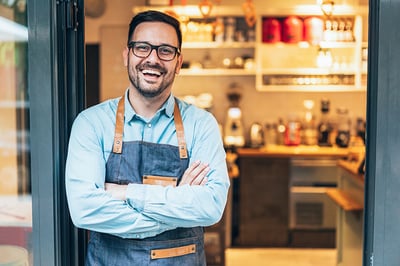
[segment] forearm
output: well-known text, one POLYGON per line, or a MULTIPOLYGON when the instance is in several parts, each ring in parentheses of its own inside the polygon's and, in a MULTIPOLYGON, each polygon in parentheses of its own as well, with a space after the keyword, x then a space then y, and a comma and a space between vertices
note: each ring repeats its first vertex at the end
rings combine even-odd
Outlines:
POLYGON ((72 220, 77 227, 90 230, 117 235, 121 237, 136 238, 142 238, 156 235, 167 230, 175 229, 172 226, 160 223, 160 222, 144 215, 130 206, 124 201, 112 198, 110 194, 106 192, 101 188, 91 188, 87 186, 84 190, 82 184, 75 186, 71 183, 67 184, 68 192, 68 201, 72 220))
POLYGON ((193 186, 186 185, 175 187, 166 187, 136 184, 129 184, 127 191, 127 203, 145 215, 168 225, 179 227, 208 226, 214 224, 219 221, 223 213, 226 202, 229 181, 222 181, 214 180, 209 182, 204 186, 197 185, 193 186))
POLYGON ((126 192, 123 197, 128 199, 125 201, 133 208, 137 209, 139 213, 173 227, 209 226, 217 222, 221 217, 225 204, 225 197, 214 197, 213 192, 215 189, 198 185, 191 186, 187 185, 177 188, 138 184, 131 184, 129 191, 124 185, 117 188, 121 193, 114 194, 114 197, 122 197, 122 190, 126 192), (152 195, 154 196, 148 197, 145 195, 152 195), (128 196, 133 194, 135 196, 128 196))

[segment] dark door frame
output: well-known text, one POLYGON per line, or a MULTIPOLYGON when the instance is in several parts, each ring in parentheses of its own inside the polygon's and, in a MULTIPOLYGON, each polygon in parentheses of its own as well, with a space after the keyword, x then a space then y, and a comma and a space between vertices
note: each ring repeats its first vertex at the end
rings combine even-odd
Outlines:
POLYGON ((369 45, 367 99, 366 177, 365 182, 365 215, 363 265, 399 265, 400 259, 399 245, 400 231, 400 211, 399 207, 400 197, 400 124, 399 116, 400 112, 400 36, 398 26, 400 22, 399 12, 400 8, 400 0, 387 1, 378 0, 369 2, 369 45))
POLYGON ((28 2, 28 78, 30 109, 30 138, 32 193, 33 223, 33 251, 34 265, 82 265, 86 242, 84 232, 75 228, 70 219, 65 196, 64 173, 69 134, 72 122, 78 112, 85 107, 84 86, 84 1, 72 0, 37 0, 28 2))

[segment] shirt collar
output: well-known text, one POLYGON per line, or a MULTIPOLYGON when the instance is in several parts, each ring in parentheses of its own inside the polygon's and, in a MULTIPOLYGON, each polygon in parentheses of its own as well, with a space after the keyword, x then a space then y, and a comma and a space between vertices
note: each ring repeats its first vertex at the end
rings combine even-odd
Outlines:
MULTIPOLYGON (((161 107, 158 111, 158 112, 162 112, 166 114, 168 117, 172 117, 174 112, 175 97, 174 97, 172 93, 171 93, 167 100, 161 107)), ((125 104, 125 114, 124 112, 125 117, 125 121, 127 122, 132 120, 136 114, 130 103, 128 98, 129 92, 129 87, 125 92, 124 96, 125 104)))
POLYGON ((172 117, 174 112, 175 99, 172 93, 171 93, 169 97, 165 103, 162 108, 166 109, 165 110, 165 114, 169 117, 172 117))

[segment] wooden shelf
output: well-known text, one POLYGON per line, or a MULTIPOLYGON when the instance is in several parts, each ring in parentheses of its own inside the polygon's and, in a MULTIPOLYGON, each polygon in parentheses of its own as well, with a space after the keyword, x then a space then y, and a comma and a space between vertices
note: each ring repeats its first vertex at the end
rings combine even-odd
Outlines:
POLYGON ((299 92, 354 92, 358 91, 363 92, 365 91, 365 87, 358 87, 354 85, 264 85, 256 87, 258 91, 277 92, 294 92, 298 91, 299 92))
POLYGON ((329 197, 340 207, 345 211, 361 211, 364 209, 363 205, 359 203, 359 202, 352 198, 352 196, 344 191, 339 189, 328 189, 326 192, 329 197))
POLYGON ((255 76, 255 73, 256 74, 254 70, 238 69, 228 69, 216 68, 214 69, 181 69, 180 71, 180 75, 185 76, 255 76))
POLYGON ((261 47, 263 47, 274 48, 279 49, 287 47, 296 47, 304 49, 309 49, 307 48, 316 49, 320 47, 321 48, 346 49, 351 49, 355 48, 357 43, 352 41, 353 42, 344 42, 322 41, 317 45, 313 45, 305 41, 299 41, 301 42, 293 43, 286 43, 282 42, 270 43, 265 43, 267 42, 260 43, 261 47))
POLYGON ((343 70, 344 69, 322 68, 313 67, 305 68, 291 68, 285 67, 283 68, 263 68, 262 70, 262 74, 265 75, 301 75, 314 76, 335 75, 355 75, 356 73, 356 69, 352 68, 347 69, 343 70))
POLYGON ((231 48, 234 49, 255 48, 255 42, 221 42, 223 43, 215 42, 185 42, 181 45, 183 49, 215 49, 219 48, 223 49, 227 49, 231 48))
POLYGON ((239 157, 256 157, 285 158, 319 158, 323 157, 336 158, 340 159, 341 158, 346 157, 348 153, 348 149, 344 148, 332 147, 320 147, 316 145, 309 146, 303 145, 296 146, 274 145, 264 147, 260 148, 240 148, 237 150, 239 157))

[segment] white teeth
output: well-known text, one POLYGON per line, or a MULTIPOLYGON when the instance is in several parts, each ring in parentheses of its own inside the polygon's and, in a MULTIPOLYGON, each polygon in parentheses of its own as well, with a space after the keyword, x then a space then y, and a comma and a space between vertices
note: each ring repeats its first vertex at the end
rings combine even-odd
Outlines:
POLYGON ((151 70, 143 70, 143 74, 147 74, 156 75, 160 76, 161 74, 162 73, 157 71, 151 70))

